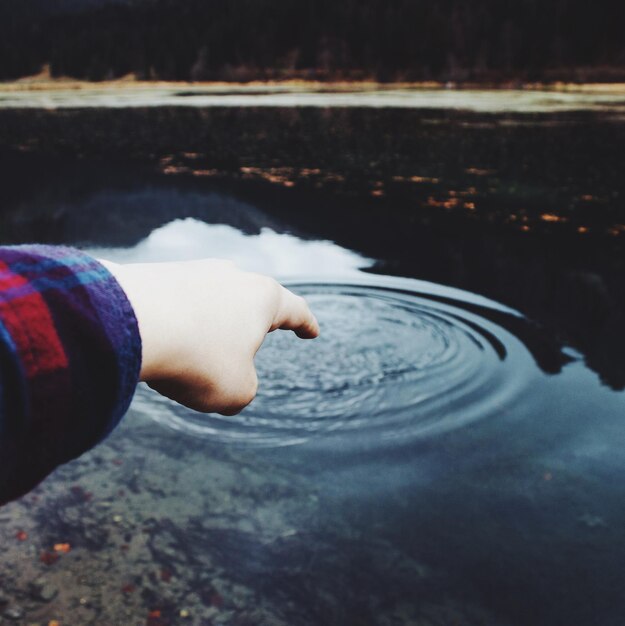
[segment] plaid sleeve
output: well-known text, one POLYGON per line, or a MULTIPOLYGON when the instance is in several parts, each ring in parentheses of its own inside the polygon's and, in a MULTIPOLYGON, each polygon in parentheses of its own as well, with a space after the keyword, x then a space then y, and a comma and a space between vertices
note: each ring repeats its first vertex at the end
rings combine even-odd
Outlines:
POLYGON ((53 246, 27 245, 0 247, 0 504, 20 496, 31 489, 56 467, 82 454, 110 433, 126 412, 138 381, 141 361, 141 342, 135 315, 121 287, 104 266, 91 257, 75 249, 53 246))

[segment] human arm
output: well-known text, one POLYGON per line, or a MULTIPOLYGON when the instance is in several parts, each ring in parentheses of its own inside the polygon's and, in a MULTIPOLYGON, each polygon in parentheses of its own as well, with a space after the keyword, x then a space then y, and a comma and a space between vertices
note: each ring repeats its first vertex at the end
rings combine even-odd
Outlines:
POLYGON ((268 278, 239 271, 227 263, 217 261, 122 266, 98 261, 74 249, 48 246, 0 247, 0 503, 23 495, 56 467, 82 454, 112 431, 127 409, 139 378, 163 393, 197 410, 236 413, 252 399, 257 384, 252 360, 266 333, 277 328, 292 329, 304 338, 317 335, 317 324, 304 302, 268 278))

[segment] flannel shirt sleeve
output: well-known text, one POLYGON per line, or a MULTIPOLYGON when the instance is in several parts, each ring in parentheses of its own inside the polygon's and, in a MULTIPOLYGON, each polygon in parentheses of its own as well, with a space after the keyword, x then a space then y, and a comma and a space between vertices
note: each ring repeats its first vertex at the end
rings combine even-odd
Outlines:
POLYGON ((93 258, 76 249, 55 246, 26 245, 0 247, 0 503, 19 497, 34 487, 57 466, 77 457, 107 436, 121 419, 128 408, 138 381, 141 362, 141 342, 135 315, 125 293, 107 269, 93 258))

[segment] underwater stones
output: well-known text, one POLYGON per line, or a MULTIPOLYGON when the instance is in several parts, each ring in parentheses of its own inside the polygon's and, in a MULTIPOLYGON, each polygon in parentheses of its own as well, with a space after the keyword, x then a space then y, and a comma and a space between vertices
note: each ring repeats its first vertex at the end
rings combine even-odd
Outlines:
POLYGON ((55 598, 58 594, 58 589, 54 586, 50 584, 46 584, 41 590, 39 594, 39 598, 45 602, 48 602, 55 598))
POLYGON ((578 517, 578 522, 588 528, 592 529, 603 528, 607 528, 607 524, 604 518, 588 513, 586 513, 578 517))
POLYGON ((58 594, 58 588, 44 578, 40 578, 30 583, 30 594, 33 599, 45 602, 49 602, 55 598, 58 594))
POLYGON ((24 615, 24 611, 21 607, 17 606, 13 606, 6 609, 2 614, 5 618, 12 620, 20 620, 24 615))

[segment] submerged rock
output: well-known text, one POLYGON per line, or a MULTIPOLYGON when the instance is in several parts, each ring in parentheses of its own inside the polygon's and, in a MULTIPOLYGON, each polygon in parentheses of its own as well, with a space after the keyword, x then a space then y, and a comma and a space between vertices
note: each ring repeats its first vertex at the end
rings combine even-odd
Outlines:
POLYGON ((43 578, 41 578, 34 581, 30 584, 30 588, 31 596, 33 599, 45 602, 49 602, 55 598, 58 594, 58 588, 43 578))
POLYGON ((3 613, 3 616, 11 620, 17 620, 21 619, 24 615, 24 610, 18 606, 14 606, 6 609, 3 613))

